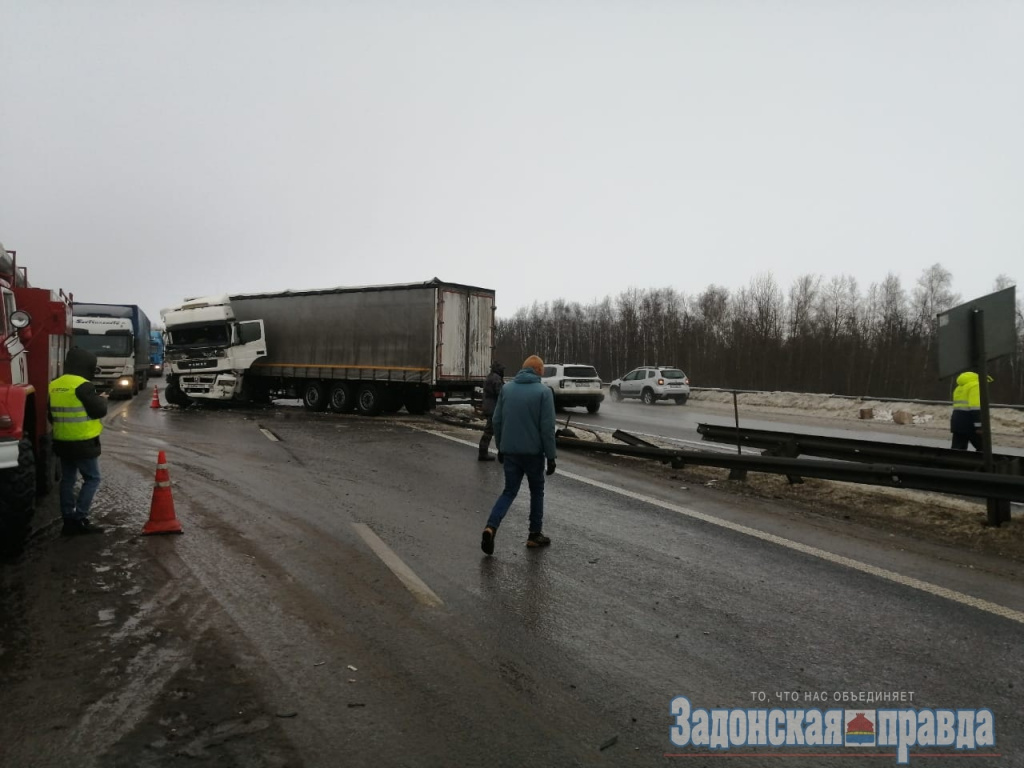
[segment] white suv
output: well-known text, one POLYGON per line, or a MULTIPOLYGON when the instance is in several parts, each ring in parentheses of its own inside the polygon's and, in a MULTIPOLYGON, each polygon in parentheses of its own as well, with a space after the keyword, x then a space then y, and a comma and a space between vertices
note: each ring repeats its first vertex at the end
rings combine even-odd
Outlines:
POLYGON ((680 405, 685 404, 690 394, 689 380, 684 372, 678 368, 662 366, 642 366, 611 382, 608 392, 614 401, 619 402, 625 398, 639 398, 644 404, 652 405, 659 400, 671 400, 680 405))
POLYGON ((553 391, 555 408, 559 410, 565 407, 584 406, 590 414, 597 413, 604 398, 601 380, 594 367, 580 364, 545 364, 541 381, 553 391))

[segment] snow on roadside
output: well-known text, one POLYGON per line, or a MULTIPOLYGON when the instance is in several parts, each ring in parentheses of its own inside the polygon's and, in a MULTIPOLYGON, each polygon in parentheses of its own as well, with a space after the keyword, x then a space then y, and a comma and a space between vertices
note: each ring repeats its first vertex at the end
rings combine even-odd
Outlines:
MULTIPOLYGON (((947 428, 951 406, 931 404, 885 402, 876 400, 843 398, 830 395, 786 392, 753 392, 737 394, 740 407, 756 407, 781 411, 792 411, 804 415, 846 420, 860 420, 861 409, 872 409, 874 421, 893 422, 895 413, 901 411, 908 412, 915 425, 947 428)), ((1020 432, 1024 427, 1024 412, 1007 408, 993 408, 990 413, 994 432, 1020 432)), ((701 390, 691 392, 691 400, 695 402, 733 404, 732 392, 701 390)))

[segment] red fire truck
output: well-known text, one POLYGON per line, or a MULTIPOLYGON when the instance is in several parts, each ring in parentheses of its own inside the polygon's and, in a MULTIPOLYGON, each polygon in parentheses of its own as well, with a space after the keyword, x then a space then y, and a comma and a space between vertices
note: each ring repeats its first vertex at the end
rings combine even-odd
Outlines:
POLYGON ((64 358, 72 337, 72 297, 62 291, 32 287, 28 281, 27 268, 18 266, 15 251, 7 251, 0 245, 0 400, 0 551, 8 554, 19 550, 30 530, 36 499, 52 489, 59 472, 52 450, 52 430, 47 417, 48 382, 61 375, 64 358))

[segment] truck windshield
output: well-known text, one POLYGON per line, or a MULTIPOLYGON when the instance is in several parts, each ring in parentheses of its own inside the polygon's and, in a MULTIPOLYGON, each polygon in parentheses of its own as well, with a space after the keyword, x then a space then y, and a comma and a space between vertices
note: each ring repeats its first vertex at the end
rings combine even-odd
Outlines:
POLYGON ((207 344, 227 344, 230 338, 229 327, 225 324, 184 327, 168 330, 170 344, 177 346, 191 346, 207 344))
POLYGON ((125 335, 100 335, 74 334, 73 345, 91 352, 98 357, 130 357, 133 353, 132 337, 125 335))

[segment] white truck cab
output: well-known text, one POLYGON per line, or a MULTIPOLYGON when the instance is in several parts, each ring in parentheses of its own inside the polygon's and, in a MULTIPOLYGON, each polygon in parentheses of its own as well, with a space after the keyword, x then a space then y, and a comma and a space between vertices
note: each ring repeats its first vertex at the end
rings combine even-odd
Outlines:
POLYGON ((97 367, 93 381, 98 392, 109 392, 112 397, 131 397, 138 394, 138 384, 135 374, 133 332, 132 320, 125 318, 107 317, 73 316, 73 345, 94 353, 97 358, 97 367))
POLYGON ((231 400, 242 391, 245 371, 259 358, 267 354, 262 320, 237 321, 227 294, 189 299, 175 307, 164 309, 161 313, 166 335, 165 366, 170 371, 166 394, 169 402, 185 406, 190 399, 231 400))

